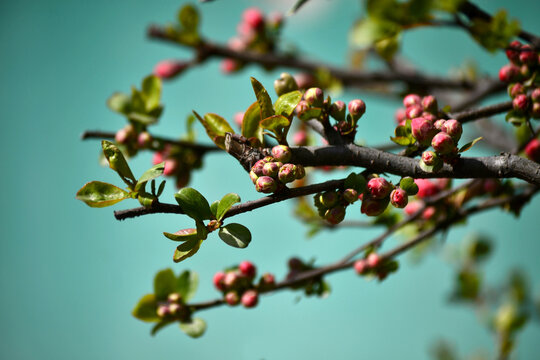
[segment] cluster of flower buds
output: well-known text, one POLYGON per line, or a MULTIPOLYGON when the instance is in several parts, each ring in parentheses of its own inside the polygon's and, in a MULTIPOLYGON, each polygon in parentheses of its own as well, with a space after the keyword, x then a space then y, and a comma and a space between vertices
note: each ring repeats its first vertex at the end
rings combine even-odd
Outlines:
POLYGON ((216 273, 213 278, 213 283, 216 289, 222 292, 226 303, 231 306, 235 306, 240 303, 247 308, 254 308, 258 303, 259 292, 263 291, 267 291, 271 289, 275 286, 275 279, 272 274, 266 273, 261 276, 257 285, 254 282, 257 270, 254 264, 249 261, 242 261, 239 265, 224 272, 221 271, 216 273))
POLYGON ((537 75, 540 65, 540 54, 535 51, 530 45, 523 45, 517 40, 510 43, 506 51, 507 58, 511 61, 509 64, 503 66, 499 71, 499 79, 503 82, 508 83, 508 94, 513 100, 513 110, 506 118, 516 126, 520 125, 528 118, 540 119, 540 80, 537 75))
POLYGON ((301 179, 305 176, 305 170, 303 166, 289 163, 292 155, 290 148, 283 145, 278 145, 272 148, 272 156, 268 156, 256 162, 252 167, 250 173, 250 177, 254 184, 258 192, 267 193, 271 193, 276 192, 284 188, 286 184, 301 179))
POLYGON ((168 295, 167 300, 163 302, 159 302, 156 310, 157 314, 160 318, 167 319, 176 319, 183 320, 189 317, 189 310, 183 302, 180 294, 175 292, 168 295))
POLYGON ((395 186, 385 179, 374 174, 370 176, 369 175, 366 189, 363 194, 359 195, 362 201, 361 212, 369 216, 377 216, 383 213, 386 209, 389 203, 398 208, 404 208, 408 203, 408 197, 414 195, 418 192, 418 188, 412 178, 408 177, 401 179, 399 186, 395 186))
MULTIPOLYGON (((237 27, 237 36, 230 39, 227 46, 234 51, 252 51, 262 53, 267 53, 271 52, 275 49, 280 30, 284 22, 283 14, 278 13, 274 13, 265 18, 264 14, 257 8, 253 7, 247 9, 243 12, 241 20, 237 27)), ((224 73, 231 73, 240 70, 244 64, 238 60, 227 58, 222 61, 221 68, 224 73)))
POLYGON ((376 275, 379 280, 380 281, 384 280, 390 273, 397 271, 398 267, 398 263, 394 260, 386 261, 382 261, 378 254, 375 252, 369 252, 365 258, 355 261, 353 265, 356 273, 361 276, 370 275, 376 275))
POLYGON ((132 156, 136 154, 138 150, 142 149, 151 148, 153 141, 152 136, 144 129, 137 129, 137 127, 130 123, 125 126, 117 131, 115 135, 115 141, 126 149, 126 153, 130 156, 132 156))
POLYGON ((346 105, 343 101, 339 101, 332 102, 330 97, 324 98, 324 91, 320 88, 314 87, 306 90, 303 98, 296 107, 296 114, 299 119, 303 120, 307 120, 315 118, 323 122, 327 122, 331 116, 336 121, 333 127, 343 135, 354 134, 356 130, 358 120, 363 116, 366 110, 365 102, 359 99, 355 99, 351 101, 346 105))
POLYGON ((201 156, 191 149, 175 146, 167 144, 162 148, 164 149, 155 152, 152 159, 152 163, 155 165, 165 161, 165 166, 163 174, 165 176, 172 176, 176 177, 176 187, 181 188, 187 185, 190 179, 190 174, 192 169, 200 168, 202 164, 201 156))

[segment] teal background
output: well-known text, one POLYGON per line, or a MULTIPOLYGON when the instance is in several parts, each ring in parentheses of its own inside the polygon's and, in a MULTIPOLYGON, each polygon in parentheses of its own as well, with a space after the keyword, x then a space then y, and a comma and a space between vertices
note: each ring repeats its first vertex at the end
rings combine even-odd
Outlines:
MULTIPOLYGON (((453 271, 440 252, 415 265, 404 256, 401 270, 382 284, 358 278, 350 270, 328 277, 334 291, 328 299, 303 299, 296 303, 297 293, 285 292, 263 297, 257 310, 223 307, 199 313, 209 324, 204 338, 192 341, 172 325, 154 338, 149 335, 150 326, 131 317, 130 311, 140 296, 151 291, 154 273, 169 266, 177 272, 187 268, 199 271, 201 282, 195 301, 217 298, 210 279, 215 271, 244 259, 254 260, 260 271, 274 271, 279 279, 285 275, 285 260, 297 253, 305 258, 316 257, 319 264, 331 262, 350 249, 378 234, 378 230, 325 232, 308 241, 304 236, 306 229, 292 218, 289 204, 274 205, 236 219, 250 228, 255 239, 246 250, 231 249, 211 235, 197 256, 179 265, 171 261, 174 245, 160 234, 164 231, 174 231, 191 224, 185 217, 159 214, 117 223, 110 209, 90 209, 73 197, 86 181, 99 180, 121 184, 113 172, 98 165, 99 142, 78 139, 85 129, 116 130, 124 125, 124 119, 106 109, 105 100, 114 91, 126 91, 152 70, 155 63, 166 58, 188 58, 191 53, 144 37, 147 24, 173 21, 180 1, 51 1, 0 2, 0 93, 3 165, 2 184, 2 240, 0 244, 1 334, 0 357, 4 359, 163 359, 167 358, 226 359, 359 359, 427 359, 430 344, 442 337, 449 339, 462 355, 494 347, 491 335, 468 307, 448 305, 453 271)), ((192 110, 219 113, 228 118, 254 101, 248 76, 255 76, 269 87, 279 72, 265 73, 253 66, 234 76, 221 77, 217 59, 164 86, 165 114, 154 132, 174 137, 184 131, 184 117, 192 110)), ((488 283, 499 283, 510 268, 519 266, 527 271, 538 295, 540 280, 538 221, 540 204, 536 198, 518 220, 496 210, 469 220, 469 227, 452 230, 447 242, 455 244, 472 230, 492 235, 496 241, 495 253, 486 265, 488 283)), ((285 28, 284 39, 304 49, 308 55, 337 64, 345 64, 347 30, 361 9, 358 1, 313 1, 285 28)), ((483 71, 494 74, 505 61, 503 54, 485 54, 467 35, 453 29, 428 30, 406 33, 404 54, 430 72, 444 74, 467 59, 475 59, 483 71)), ((212 201, 228 192, 238 192, 245 201, 259 197, 234 159, 217 153, 206 158, 207 169, 195 175, 192 184, 212 201)), ((217 1, 200 5, 204 35, 223 42, 233 35, 242 9, 254 3, 268 10, 287 10, 292 1, 217 1)), ((386 140, 394 125, 392 115, 399 102, 377 98, 370 93, 356 92, 341 96, 345 101, 357 96, 366 100, 369 109, 360 127, 361 136, 378 144, 386 140)), ((540 3, 531 1, 484 1, 477 2, 491 12, 505 5, 529 31, 539 33, 540 3)), ((519 339, 518 358, 531 359, 539 355, 540 326, 530 322, 519 339)), ((151 164, 147 153, 132 162, 137 175, 151 164)), ((358 211, 349 211, 348 219, 362 219, 358 211)), ((169 185, 163 199, 172 199, 173 187, 169 185)), ((128 202, 117 205, 117 209, 137 206, 128 202)), ((200 139, 208 141, 199 126, 200 139)))

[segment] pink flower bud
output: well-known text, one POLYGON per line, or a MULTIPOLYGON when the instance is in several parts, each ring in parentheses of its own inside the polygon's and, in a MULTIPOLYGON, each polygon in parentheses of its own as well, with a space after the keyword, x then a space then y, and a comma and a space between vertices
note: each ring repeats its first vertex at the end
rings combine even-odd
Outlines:
POLYGON ((226 273, 224 278, 223 279, 223 284, 225 288, 232 288, 236 286, 238 284, 239 280, 239 274, 235 271, 230 271, 226 273))
POLYGON ((516 80, 519 75, 520 71, 520 69, 514 65, 504 65, 499 71, 499 77, 500 81, 507 83, 509 83, 516 80))
POLYGON ((343 190, 343 199, 349 203, 353 203, 357 201, 358 199, 358 192, 354 189, 350 188, 343 190))
POLYGON ((434 124, 437 119, 437 118, 434 114, 426 112, 423 112, 421 116, 422 117, 428 121, 434 124))
POLYGON ((399 108, 395 113, 395 117, 396 121, 399 125, 404 125, 402 124, 406 119, 406 109, 402 108, 399 108))
POLYGON ((437 194, 440 190, 435 184, 430 181, 426 179, 416 179, 414 180, 417 185, 419 189, 417 195, 420 198, 424 198, 433 196, 437 194))
POLYGON ((437 160, 437 155, 432 151, 425 151, 422 153, 422 157, 421 157, 424 164, 428 166, 434 166, 437 160))
POLYGON ((436 208, 433 206, 429 206, 424 210, 422 214, 422 218, 425 220, 429 220, 430 219, 434 216, 436 212, 436 208))
POLYGON ((242 127, 243 120, 244 116, 244 112, 238 112, 234 114, 233 118, 236 125, 240 128, 242 127))
POLYGON ((346 213, 345 209, 346 208, 340 205, 339 205, 325 211, 325 217, 324 215, 325 220, 334 225, 338 224, 343 221, 344 218, 346 213))
POLYGON ((405 96, 403 100, 403 104, 406 108, 415 105, 421 105, 421 99, 419 95, 415 94, 409 94, 405 96))
POLYGON ((431 144, 436 152, 441 155, 446 155, 457 152, 457 149, 455 143, 451 136, 443 132, 441 132, 433 137, 431 144))
POLYGON ((152 159, 152 164, 155 165, 156 165, 164 161, 163 153, 161 152, 155 152, 152 159))
POLYGON ((378 266, 380 262, 380 258, 377 253, 371 252, 366 259, 367 264, 370 268, 374 268, 378 266))
POLYGON ((279 170, 282 165, 282 163, 278 162, 270 162, 263 165, 263 173, 265 176, 269 176, 275 178, 277 177, 279 170))
POLYGON ((252 166, 251 171, 258 176, 262 176, 264 175, 263 170, 264 166, 267 162, 263 159, 262 159, 260 160, 259 160, 252 166))
POLYGON ((275 180, 272 178, 268 176, 262 176, 257 179, 256 184, 256 191, 259 192, 266 193, 270 193, 275 192, 277 188, 277 184, 275 180))
POLYGON ((421 116, 423 112, 423 108, 419 105, 412 105, 406 109, 406 115, 407 119, 412 119, 416 118, 421 117, 421 116))
POLYGON ((162 318, 168 315, 169 315, 169 309, 168 305, 159 305, 156 312, 157 312, 158 317, 160 317, 162 318))
POLYGON ((295 80, 297 84, 300 89, 306 89, 310 87, 315 83, 316 79, 311 74, 307 73, 300 73, 295 75, 294 76, 295 80))
POLYGON ((213 283, 214 287, 218 290, 221 291, 225 290, 224 280, 226 275, 225 274, 224 272, 219 271, 218 273, 217 271, 213 277, 213 283))
POLYGON ((292 153, 289 147, 284 145, 277 145, 272 148, 272 156, 278 161, 283 163, 287 163, 291 159, 292 155, 292 153))
POLYGON ((242 296, 242 297, 241 301, 243 306, 247 308, 251 308, 255 307, 258 303, 258 292, 254 290, 247 290, 242 296))
POLYGON ((237 292, 235 291, 230 291, 226 293, 225 297, 225 301, 228 305, 233 306, 238 305, 240 301, 240 299, 237 292))
POLYGON ((341 121, 345 120, 346 108, 346 106, 344 102, 340 100, 338 100, 333 103, 330 108, 330 115, 335 119, 339 121, 341 121))
POLYGON ((168 295, 168 302, 173 303, 177 303, 181 300, 181 296, 180 294, 175 292, 168 295))
POLYGON ((529 159, 536 162, 540 162, 540 141, 537 139, 533 139, 526 145, 525 150, 524 148, 526 154, 529 159))
POLYGON ((363 274, 367 269, 368 267, 365 259, 360 259, 356 261, 355 260, 354 266, 355 272, 359 275, 363 274))
POLYGON ((144 148, 148 147, 152 142, 152 138, 150 134, 148 132, 144 131, 139 134, 137 138, 137 143, 139 147, 144 148))
POLYGON ((367 188, 372 198, 377 199, 381 199, 385 198, 389 194, 392 189, 392 185, 385 179, 381 177, 377 177, 369 180, 367 184, 367 188))
POLYGON ((154 75, 162 79, 170 79, 174 77, 179 74, 188 67, 188 64, 184 62, 180 62, 172 60, 165 60, 160 62, 155 66, 154 71, 154 75))
POLYGON ((529 100, 526 94, 519 94, 521 95, 517 95, 513 100, 512 103, 514 110, 521 113, 525 113, 527 110, 529 106, 529 100))
POLYGON ((262 13, 258 8, 253 7, 245 10, 242 15, 242 18, 244 22, 254 29, 260 29, 264 24, 264 17, 262 13))
POLYGON ((173 315, 177 314, 180 311, 181 305, 176 303, 173 303, 168 305, 168 309, 170 314, 173 315))
POLYGON ((239 269, 241 274, 248 277, 255 277, 256 272, 256 268, 254 264, 252 262, 248 261, 242 261, 239 265, 239 269))
POLYGON ((441 130, 443 131, 441 132, 447 133, 455 142, 456 143, 458 142, 462 134, 462 126, 460 122, 454 119, 450 119, 445 122, 442 126, 441 130))
POLYGON ((520 50, 522 45, 518 40, 515 40, 511 42, 506 50, 506 55, 508 59, 514 63, 519 63, 520 50))
POLYGON ((438 130, 442 130, 442 128, 443 124, 447 121, 444 119, 440 119, 434 122, 434 127, 438 130))
POLYGON ((533 50, 530 45, 522 45, 521 50, 519 56, 519 60, 524 64, 526 64, 530 66, 536 66, 538 62, 538 58, 537 54, 533 50))
POLYGON ((115 135, 115 141, 120 144, 124 144, 128 142, 128 137, 129 139, 128 132, 127 133, 126 129, 122 128, 117 131, 115 135))
POLYGON ((238 70, 240 66, 238 62, 236 60, 227 58, 222 60, 221 65, 221 71, 226 74, 229 74, 238 70))
POLYGON ((409 203, 408 204, 404 209, 404 212, 409 216, 413 215, 414 214, 422 208, 424 204, 422 201, 413 201, 409 203))
POLYGON ((163 174, 165 176, 170 176, 174 174, 177 171, 178 167, 178 163, 176 159, 166 159, 165 162, 163 174))
POLYGON ((284 164, 280 169, 278 175, 279 180, 283 183, 288 183, 294 181, 296 178, 296 169, 295 165, 291 164, 284 164))
POLYGON ((271 287, 275 285, 275 278, 273 274, 269 273, 264 273, 261 277, 261 284, 265 287, 271 287))
POLYGON ((430 113, 436 113, 438 110, 438 106, 437 101, 434 96, 430 95, 423 97, 421 103, 424 110, 430 113))
POLYGON ((322 107, 324 100, 324 95, 322 89, 318 88, 310 88, 305 92, 304 97, 305 101, 310 105, 314 107, 322 107))
POLYGON ((497 179, 485 179, 483 182, 483 188, 486 193, 494 193, 499 189, 500 185, 500 181, 497 179))
POLYGON ((310 108, 309 104, 304 100, 301 100, 298 104, 295 109, 296 114, 299 115, 304 112, 310 108))
POLYGON ((366 111, 366 107, 365 102, 359 99, 355 99, 351 101, 350 101, 348 105, 348 109, 350 114, 355 120, 360 118, 365 112, 366 111))
POLYGON ((540 102, 534 102, 531 107, 531 108, 529 112, 530 116, 535 119, 540 119, 540 102))
POLYGON ((372 198, 374 197, 364 195, 362 200, 361 209, 361 213, 365 214, 368 216, 377 216, 383 213, 386 209, 388 205, 388 201, 389 200, 385 199, 381 200, 372 198))
POLYGON ((429 121, 422 117, 413 118, 411 124, 411 129, 413 135, 420 144, 424 145, 428 145, 436 134, 437 134, 437 130, 433 124, 429 121))
POLYGON ((526 91, 524 87, 521 83, 513 83, 515 84, 510 84, 508 88, 508 94, 511 98, 515 98, 517 95, 526 93, 526 91))
POLYGON ((406 192, 402 189, 400 188, 396 188, 391 192, 390 197, 390 201, 393 206, 397 208, 403 208, 407 205, 408 201, 408 196, 406 192))
POLYGON ((534 102, 540 102, 540 88, 535 88, 531 93, 531 100, 534 102))
POLYGON ((298 130, 293 136, 293 143, 297 146, 306 146, 308 137, 307 136, 307 132, 303 130, 298 130))
POLYGON ((248 44, 246 43, 244 39, 238 37, 234 37, 230 39, 229 39, 227 43, 227 47, 235 51, 242 51, 246 50, 248 44))

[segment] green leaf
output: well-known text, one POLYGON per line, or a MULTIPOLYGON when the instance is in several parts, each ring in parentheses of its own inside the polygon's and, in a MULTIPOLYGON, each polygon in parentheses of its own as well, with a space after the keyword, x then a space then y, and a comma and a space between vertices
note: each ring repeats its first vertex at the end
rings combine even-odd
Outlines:
POLYGON ((277 140, 281 143, 291 123, 289 119, 281 115, 275 115, 264 119, 260 122, 261 128, 271 131, 275 135, 277 140))
POLYGON ((219 204, 220 201, 219 200, 215 200, 210 206, 211 212, 213 215, 213 216, 217 218, 217 211, 219 204))
POLYGON ((362 174, 350 173, 345 180, 344 184, 344 188, 346 189, 350 188, 356 190, 359 194, 364 192, 365 189, 367 184, 367 180, 365 178, 362 174))
POLYGON ((148 115, 143 113, 135 112, 131 112, 127 115, 129 120, 139 123, 146 126, 154 124, 158 121, 157 117, 148 115))
POLYGON ((131 111, 136 113, 140 113, 144 114, 146 111, 146 105, 145 100, 142 94, 136 87, 132 86, 131 91, 131 111))
POLYGON ((151 331, 151 335, 154 336, 158 333, 157 332, 169 325, 175 322, 171 320, 162 320, 153 326, 151 331))
POLYGON ((426 172, 436 172, 440 170, 443 166, 443 160, 442 162, 439 158, 439 161, 434 161, 436 162, 432 165, 427 165, 421 160, 419 161, 419 165, 422 170, 426 172))
POLYGON ((102 144, 103 153, 109 164, 109 167, 118 173, 118 174, 127 185, 131 188, 136 181, 122 152, 112 143, 103 139, 102 144))
POLYGON ((154 278, 154 293, 156 300, 161 301, 165 301, 170 293, 175 292, 177 280, 172 269, 168 268, 158 272, 154 278))
POLYGON ((198 251, 203 240, 195 239, 184 242, 177 247, 173 256, 173 261, 178 263, 194 255, 198 251))
POLYGON ((147 208, 151 207, 155 202, 157 200, 156 196, 144 191, 139 191, 137 195, 138 200, 141 205, 147 208))
POLYGON ((197 9, 193 5, 187 4, 182 7, 178 13, 178 19, 183 28, 189 32, 196 32, 199 22, 199 15, 197 9))
POLYGON ((482 137, 479 137, 464 145, 460 148, 458 152, 461 153, 466 151, 473 147, 476 143, 482 139, 482 137))
POLYGON ((99 208, 113 205, 129 197, 129 193, 111 184, 97 181, 93 181, 84 185, 76 194, 76 199, 83 201, 89 206, 99 208))
POLYGON ((262 120, 260 108, 258 102, 256 101, 248 108, 244 114, 242 125, 242 135, 248 139, 254 137, 258 139, 262 144, 263 140, 262 129, 260 126, 260 121, 262 120))
POLYGON ((234 131, 226 120, 216 114, 209 113, 204 115, 204 118, 194 111, 195 116, 197 117, 204 127, 208 135, 216 145, 222 149, 225 149, 224 140, 225 133, 229 132, 234 134, 234 131))
POLYGON ((401 179, 399 186, 402 189, 409 195, 412 196, 417 194, 419 190, 418 185, 413 181, 415 180, 411 177, 405 177, 401 179))
POLYGON ((182 188, 175 194, 175 198, 178 203, 185 214, 196 220, 212 219, 212 214, 208 202, 205 197, 196 190, 192 188, 182 188))
POLYGON ((144 173, 143 174, 138 181, 135 187, 135 191, 139 191, 140 189, 144 189, 145 186, 147 182, 156 178, 162 175, 164 170, 165 162, 160 162, 162 163, 157 164, 149 169, 144 173))
POLYGON ((189 336, 195 338, 197 338, 203 335, 206 330, 206 325, 205 321, 199 318, 194 318, 189 322, 183 322, 179 324, 181 330, 189 336))
POLYGON ((288 14, 290 15, 298 11, 304 4, 308 2, 308 0, 297 0, 293 6, 289 11, 288 14))
POLYGON ((219 222, 223 218, 227 211, 236 203, 240 202, 241 200, 239 195, 234 193, 228 193, 219 201, 219 205, 218 205, 216 214, 216 218, 219 222))
POLYGON ((318 119, 322 114, 323 110, 320 108, 311 107, 302 112, 298 114, 298 118, 303 121, 306 121, 312 119, 318 119))
POLYGON ((371 16, 361 20, 355 24, 351 32, 351 36, 350 38, 353 45, 358 47, 365 48, 374 45, 376 42, 389 39, 394 38, 400 33, 401 29, 397 23, 379 18, 371 17, 371 16))
POLYGON ((176 290, 181 296, 184 302, 187 303, 195 294, 197 290, 199 282, 199 278, 197 273, 186 270, 180 274, 176 282, 176 290))
POLYGON ((187 241, 192 240, 199 239, 199 237, 197 233, 197 230, 193 228, 189 228, 185 229, 182 229, 174 233, 163 232, 163 235, 169 239, 175 241, 187 241))
POLYGON ((160 184, 158 188, 157 194, 155 194, 159 197, 162 193, 164 189, 166 182, 164 179, 160 184))
POLYGON ((500 10, 488 20, 483 18, 477 17, 472 20, 472 24, 469 28, 474 39, 490 52, 494 52, 500 48, 504 48, 509 44, 510 40, 520 32, 520 25, 517 20, 508 20, 506 10, 500 10))
POLYGON ((197 235, 199 239, 204 240, 207 238, 208 232, 208 231, 203 221, 199 220, 196 220, 196 225, 197 235))
POLYGON ((129 96, 123 93, 117 92, 111 95, 107 101, 107 105, 111 110, 122 114, 126 114, 129 113, 130 106, 131 100, 129 96))
POLYGON ((271 99, 267 91, 264 87, 259 81, 252 77, 251 76, 251 81, 253 89, 255 93, 259 106, 261 110, 261 117, 264 119, 274 115, 274 111, 271 99))
POLYGON ((150 111, 158 107, 160 103, 161 91, 162 86, 161 85, 161 80, 157 76, 151 75, 143 79, 142 86, 142 90, 141 94, 145 102, 145 110, 150 111))
POLYGON ((458 11, 459 7, 466 0, 435 0, 434 5, 438 9, 452 13, 456 13, 458 11))
POLYGON ((413 141, 411 141, 411 139, 407 137, 399 136, 395 137, 390 137, 391 141, 392 141, 397 144, 402 146, 406 146, 410 145, 415 142, 413 141))
POLYGON ((132 315, 138 319, 147 322, 157 322, 161 320, 157 313, 157 302, 156 298, 154 294, 147 294, 142 297, 132 311, 132 315))
POLYGON ((293 113, 296 107, 302 98, 302 93, 299 91, 294 91, 281 95, 276 101, 274 106, 276 115, 282 115, 288 117, 293 113))
POLYGON ((244 248, 248 246, 250 242, 252 237, 249 229, 244 226, 236 223, 232 223, 225 226, 221 227, 218 234, 221 239, 227 244, 233 247, 240 248, 244 248))

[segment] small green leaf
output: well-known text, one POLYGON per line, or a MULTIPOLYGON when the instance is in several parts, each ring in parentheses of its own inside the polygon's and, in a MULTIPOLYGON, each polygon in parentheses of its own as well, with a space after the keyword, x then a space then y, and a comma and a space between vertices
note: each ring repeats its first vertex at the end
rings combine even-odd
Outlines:
POLYGON ((170 293, 175 292, 176 284, 176 277, 174 274, 172 269, 168 268, 158 272, 154 278, 154 293, 156 300, 161 301, 165 301, 170 293))
POLYGON ((413 142, 410 138, 401 136, 396 136, 398 137, 390 137, 391 140, 395 143, 402 146, 407 146, 412 144, 413 142))
POLYGON ((103 153, 109 164, 109 167, 118 173, 118 174, 127 185, 131 187, 136 181, 122 152, 112 143, 103 139, 102 144, 103 153))
POLYGON ((199 282, 199 278, 197 273, 186 270, 180 274, 176 281, 176 290, 181 296, 184 302, 187 303, 195 294, 197 290, 199 282))
POLYGON ((417 194, 419 189, 418 190, 418 185, 415 183, 413 178, 411 177, 405 177, 401 179, 399 186, 402 189, 409 195, 412 196, 417 194))
POLYGON ((216 214, 216 218, 219 222, 220 221, 229 209, 236 203, 240 202, 241 200, 239 195, 234 193, 230 193, 223 196, 223 197, 219 202, 219 203, 216 214))
POLYGON ((199 15, 197 9, 193 5, 187 4, 182 7, 178 13, 178 19, 183 28, 189 32, 193 32, 197 30, 198 25, 199 21, 199 15))
POLYGON ((157 322, 161 320, 157 314, 157 302, 156 298, 154 294, 147 294, 142 297, 137 304, 133 310, 132 315, 138 319, 147 322, 157 322))
POLYGON ((196 190, 192 188, 182 188, 175 194, 175 198, 185 214, 196 220, 212 219, 212 214, 208 202, 205 197, 196 190))
POLYGON ((129 96, 123 93, 117 92, 111 95, 107 101, 107 104, 110 109, 118 113, 125 114, 129 113, 131 100, 129 96))
POLYGON ((275 134, 279 138, 281 137, 285 129, 289 127, 291 123, 289 119, 281 115, 275 115, 264 119, 259 123, 263 129, 269 130, 275 134))
POLYGON ((127 115, 129 120, 139 123, 146 126, 154 124, 158 121, 157 117, 137 112, 131 112, 127 115))
POLYGON ((186 229, 182 229, 174 233, 163 232, 164 236, 171 240, 176 241, 187 241, 192 240, 199 239, 199 236, 197 234, 197 230, 193 228, 190 228, 186 229))
POLYGON ((274 115, 274 111, 271 99, 267 91, 261 83, 257 80, 251 76, 251 81, 253 89, 255 93, 259 106, 261 110, 261 117, 264 119, 274 115))
POLYGON ((396 37, 401 31, 399 24, 385 19, 370 16, 361 20, 355 24, 351 32, 351 41, 355 46, 363 48, 369 47, 373 45, 377 42, 396 37))
POLYGON ((262 120, 260 108, 258 102, 256 101, 248 108, 244 114, 242 125, 242 135, 247 138, 256 137, 262 144, 263 140, 262 129, 260 126, 260 121, 262 120))
POLYGON ((164 170, 165 162, 161 162, 147 170, 140 178, 137 183, 135 187, 135 191, 139 191, 140 189, 144 189, 145 186, 147 182, 156 178, 162 175, 164 170))
POLYGON ((151 75, 144 78, 142 84, 142 90, 141 94, 145 102, 145 107, 146 111, 150 111, 158 107, 160 102, 161 92, 161 79, 154 75, 151 75))
POLYGON ((482 139, 482 137, 479 137, 464 145, 460 148, 458 152, 461 153, 466 151, 473 147, 476 143, 482 139))
POLYGON ((153 326, 151 331, 151 335, 154 336, 158 333, 157 332, 169 325, 175 322, 171 320, 162 320, 153 326))
POLYGON ((157 193, 156 195, 159 197, 162 193, 164 189, 166 182, 164 179, 160 184, 160 187, 159 185, 157 193))
POLYGON ((208 231, 203 221, 199 220, 196 220, 196 225, 197 235, 199 239, 204 240, 207 238, 208 232, 208 231))
POLYGON ((181 330, 189 336, 193 338, 197 338, 203 335, 206 330, 206 325, 205 321, 199 318, 194 318, 189 322, 184 322, 179 324, 181 330))
POLYGON ((137 198, 140 204, 145 207, 149 208, 154 204, 157 199, 155 196, 151 194, 144 191, 139 191, 137 194, 137 198))
POLYGON ((276 101, 274 106, 276 115, 282 115, 288 117, 293 113, 302 98, 302 93, 299 91, 294 91, 281 95, 276 101))
POLYGON ((219 204, 219 202, 221 201, 217 200, 210 205, 210 209, 213 215, 213 216, 217 218, 216 213, 217 215, 217 211, 219 204))
POLYGON ((440 170, 443 166, 443 162, 441 161, 437 161, 432 165, 427 165, 422 161, 424 160, 420 160, 419 163, 420 168, 424 171, 427 172, 436 172, 440 170))
POLYGON ((345 180, 344 184, 344 188, 346 189, 350 188, 356 190, 359 194, 364 192, 365 189, 367 184, 367 180, 365 178, 362 174, 351 173, 348 176, 345 180))
POLYGON ((227 225, 220 228, 219 233, 219 237, 227 244, 233 247, 240 248, 244 248, 248 246, 252 238, 249 229, 244 226, 236 223, 232 223, 227 225))
POLYGON ((198 251, 203 240, 195 239, 184 242, 177 247, 173 256, 173 261, 178 263, 194 255, 198 251))
POLYGON ((113 205, 129 197, 129 193, 111 184, 97 181, 93 181, 84 185, 76 194, 76 199, 83 201, 89 206, 99 208, 113 205))
POLYGON ((209 113, 204 115, 204 118, 194 111, 195 116, 197 117, 204 127, 208 135, 216 145, 222 149, 225 149, 224 141, 224 137, 226 132, 234 133, 234 131, 231 127, 227 121, 220 116, 216 114, 209 113))
POLYGON ((298 118, 303 121, 306 121, 312 119, 318 119, 321 115, 323 110, 320 108, 311 107, 302 112, 298 114, 298 118))

